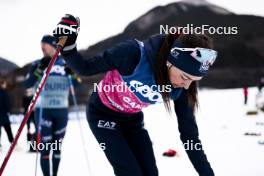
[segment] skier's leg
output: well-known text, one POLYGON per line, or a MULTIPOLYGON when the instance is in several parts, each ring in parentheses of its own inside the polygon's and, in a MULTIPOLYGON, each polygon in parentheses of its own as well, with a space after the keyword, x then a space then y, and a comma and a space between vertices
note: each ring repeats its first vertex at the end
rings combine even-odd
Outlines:
POLYGON ((30 127, 30 123, 33 122, 34 122, 34 112, 32 112, 29 117, 27 123, 27 129, 29 133, 30 127))
POLYGON ((4 128, 7 134, 9 142, 12 143, 14 139, 13 134, 11 128, 10 122, 5 124, 4 123, 4 128))
POLYGON ((95 110, 90 106, 87 112, 87 117, 90 128, 92 131, 98 142, 102 148, 108 160, 111 164, 114 170, 115 176, 143 176, 143 175, 136 159, 130 149, 126 141, 123 136, 122 132, 119 130, 119 126, 118 122, 109 117, 110 115, 100 111, 95 110))
MULTIPOLYGON (((50 161, 49 157, 50 153, 50 145, 47 144, 51 144, 53 140, 52 131, 52 125, 53 127, 51 116, 50 109, 43 109, 43 115, 41 123, 41 131, 40 129, 41 135, 41 144, 45 145, 44 149, 40 150, 40 155, 41 153, 40 159, 40 163, 42 171, 44 176, 50 176, 50 165, 49 161, 50 161)), ((39 112, 38 110, 37 113, 39 112)))
MULTIPOLYGON (((29 117, 28 121, 27 122, 27 130, 29 134, 30 132, 30 124, 33 123, 34 123, 34 128, 35 128, 35 124, 34 120, 35 122, 34 116, 34 112, 32 112, 29 117)), ((37 129, 35 129, 35 130, 36 130, 37 129)))
POLYGON ((35 115, 34 111, 30 114, 32 114, 32 121, 35 131, 37 131, 36 122, 35 115))
POLYGON ((54 111, 53 112, 53 137, 54 141, 52 142, 55 142, 57 147, 53 150, 52 159, 52 164, 53 176, 57 176, 58 169, 61 158, 61 148, 62 141, 65 135, 68 119, 68 111, 65 107, 65 109, 57 109, 54 111))
POLYGON ((39 125, 39 120, 40 108, 36 108, 34 112, 34 118, 36 130, 36 134, 37 133, 39 125))
MULTIPOLYGON (((30 130, 30 116, 26 124, 27 125, 27 133, 29 133, 29 130, 30 130)), ((31 115, 30 115, 31 116, 31 115)))
POLYGON ((124 126, 122 130, 130 148, 131 149, 139 164, 144 176, 158 176, 158 168, 157 168, 153 149, 151 140, 146 129, 144 129, 143 117, 143 113, 139 113, 137 117, 132 120, 131 122, 124 126))
MULTIPOLYGON (((52 174, 53 176, 57 176, 59 165, 61 158, 61 150, 59 149, 55 149, 54 151, 53 149, 52 160, 52 174)), ((55 145, 59 148, 61 145, 62 141, 62 140, 63 139, 59 140, 52 141, 57 144, 55 145)))
MULTIPOLYGON (((0 148, 1 146, 1 131, 2 125, 0 123, 0 148)), ((1 117, 0 116, 0 118, 1 118, 1 117)))
MULTIPOLYGON (((30 132, 30 117, 27 122, 27 141, 30 141, 32 137, 32 134, 30 132)), ((33 113, 32 112, 32 114, 33 114, 33 113)))

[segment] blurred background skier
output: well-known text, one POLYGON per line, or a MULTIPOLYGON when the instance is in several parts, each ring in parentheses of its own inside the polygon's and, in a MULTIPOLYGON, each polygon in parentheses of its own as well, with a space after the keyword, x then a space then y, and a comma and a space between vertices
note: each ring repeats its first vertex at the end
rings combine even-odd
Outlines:
MULTIPOLYGON (((36 104, 35 115, 37 130, 40 135, 40 142, 46 146, 45 144, 55 144, 60 147, 65 134, 68 120, 68 110, 69 102, 68 102, 70 82, 69 81, 69 74, 73 80, 75 85, 78 81, 77 76, 66 66, 65 62, 60 55, 53 66, 49 76, 42 93, 38 100, 36 104)), ((29 73, 27 76, 27 80, 24 82, 24 86, 29 87, 36 86, 41 79, 44 71, 48 65, 51 59, 55 54, 57 45, 57 41, 53 36, 49 35, 44 35, 41 41, 41 48, 44 55, 42 59, 37 61, 33 63, 29 73)), ((40 163, 42 171, 44 176, 51 176, 50 161, 52 161, 52 175, 56 176, 58 172, 58 169, 61 158, 61 148, 57 147, 56 149, 52 151, 52 159, 50 159, 50 148, 46 148, 40 151, 40 163)))
MULTIPOLYGON (((13 139, 13 134, 11 128, 10 119, 9 121, 9 116, 11 108, 10 101, 8 94, 6 90, 7 86, 7 82, 2 78, 0 78, 0 140, 1 138, 1 128, 3 127, 5 130, 6 131, 9 142, 12 143, 13 139)), ((0 141, 0 148, 1 146, 1 139, 0 141)))

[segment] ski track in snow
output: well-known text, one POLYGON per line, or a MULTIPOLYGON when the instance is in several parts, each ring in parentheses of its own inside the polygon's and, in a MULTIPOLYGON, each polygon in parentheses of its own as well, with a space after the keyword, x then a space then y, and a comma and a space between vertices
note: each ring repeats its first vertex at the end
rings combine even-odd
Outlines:
MULTIPOLYGON (((249 116, 245 115, 248 110, 254 110, 255 96, 258 88, 249 88, 249 101, 247 106, 243 106, 243 93, 242 89, 213 90, 204 89, 200 91, 200 107, 196 116, 203 148, 217 176, 264 176, 264 170, 261 165, 264 163, 264 145, 259 145, 258 141, 264 138, 264 126, 257 126, 255 122, 264 122, 264 113, 260 113, 255 116, 249 116), (262 136, 258 137, 252 136, 244 136, 244 132, 261 132, 262 136)), ((145 126, 148 130, 152 140, 159 170, 160 176, 173 176, 177 175, 196 176, 198 175, 189 160, 180 141, 176 118, 174 112, 171 117, 165 112, 165 108, 161 105, 155 105, 145 109, 145 126), (178 153, 176 157, 170 158, 163 157, 162 153, 169 148, 176 149, 178 153)), ((59 176, 70 176, 74 175, 83 176, 89 176, 87 164, 84 155, 84 149, 81 140, 79 125, 77 120, 70 120, 68 124, 66 135, 63 145, 62 158, 59 170, 59 176)), ((26 140, 26 129, 24 128, 23 132, 4 172, 3 176, 22 176, 20 175, 34 176, 36 153, 27 153, 26 140)), ((89 128, 83 113, 81 123, 85 138, 85 147, 88 153, 89 163, 91 170, 93 176, 112 176, 114 175, 111 167, 92 134, 89 128)), ((2 148, 0 157, 1 163, 6 153, 9 146, 4 130, 2 128, 2 148)), ((11 126, 14 134, 18 128, 18 123, 11 126)), ((38 175, 42 175, 40 167, 38 164, 38 175)), ((70 116, 77 115, 71 112, 70 116)))

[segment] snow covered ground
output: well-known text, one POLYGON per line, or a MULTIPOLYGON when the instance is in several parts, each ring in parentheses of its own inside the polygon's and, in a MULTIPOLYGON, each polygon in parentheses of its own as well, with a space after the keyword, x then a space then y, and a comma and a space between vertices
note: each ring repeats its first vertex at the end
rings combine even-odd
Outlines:
MULTIPOLYGON (((255 116, 248 116, 244 114, 250 109, 254 109, 254 102, 257 89, 252 87, 249 91, 249 106, 243 106, 243 94, 242 89, 214 90, 200 90, 200 109, 197 115, 197 120, 203 147, 214 170, 217 176, 264 176, 264 170, 262 165, 264 162, 264 145, 259 145, 257 140, 264 139, 264 136, 245 136, 244 132, 259 132, 264 134, 264 126, 255 125, 258 122, 264 122, 264 114, 260 113, 255 116)), ((153 143, 159 170, 161 176, 176 176, 174 175, 198 176, 193 168, 186 154, 179 138, 179 134, 177 128, 177 123, 174 113, 171 117, 166 114, 163 105, 155 105, 144 110, 146 127, 149 131, 153 143), (176 149, 178 153, 177 157, 169 158, 163 157, 162 153, 169 148, 176 149)), ((83 145, 81 141, 80 128, 79 124, 77 120, 70 120, 63 146, 63 150, 62 159, 59 171, 59 176, 70 176, 74 175, 83 176, 89 176, 87 164, 83 145)), ((113 176, 114 174, 103 153, 92 134, 84 117, 84 113, 82 113, 81 127, 85 137, 85 148, 88 153, 88 158, 92 176, 113 176)), ((26 135, 24 130, 16 148, 4 172, 3 176, 18 176, 22 175, 33 176, 35 171, 35 162, 36 154, 28 153, 26 146, 26 135)), ((9 146, 5 133, 6 132, 2 132, 2 143, 3 147, 0 155, 1 163, 7 151, 9 146)), ((18 124, 12 126, 14 132, 18 129, 18 124)), ((38 164, 38 175, 42 174, 38 164)), ((70 116, 77 115, 72 113, 70 116)))

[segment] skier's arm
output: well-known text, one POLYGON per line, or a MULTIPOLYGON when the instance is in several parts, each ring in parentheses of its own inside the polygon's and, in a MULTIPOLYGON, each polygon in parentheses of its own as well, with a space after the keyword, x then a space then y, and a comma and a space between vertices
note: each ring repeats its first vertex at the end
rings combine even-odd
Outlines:
POLYGON ((29 88, 33 86, 34 86, 34 85, 37 81, 39 78, 36 74, 36 70, 38 65, 36 62, 34 62, 31 67, 28 74, 27 73, 26 80, 20 84, 22 85, 20 86, 26 87, 24 88, 29 88))
POLYGON ((140 57, 140 50, 138 44, 136 40, 128 40, 112 47, 101 53, 93 57, 89 58, 83 58, 79 52, 75 49, 73 50, 69 53, 63 54, 63 56, 69 66, 77 73, 81 75, 85 75, 88 76, 96 74, 105 72, 111 70, 117 69, 121 74, 125 74, 129 72, 132 68, 130 70, 130 67, 134 67, 136 62, 138 62, 138 58, 140 57))
POLYGON ((23 87, 29 88, 33 86, 36 82, 41 80, 43 75, 44 71, 48 65, 50 61, 50 58, 48 57, 44 57, 40 60, 36 60, 38 61, 33 62, 28 74, 26 77, 26 79, 22 84, 23 87))
POLYGON ((136 40, 131 40, 121 43, 93 57, 89 58, 83 58, 77 50, 76 46, 76 42, 80 28, 80 19, 69 14, 65 14, 62 18, 53 32, 54 37, 58 40, 67 37, 66 42, 63 47, 61 53, 69 66, 77 73, 81 75, 85 75, 88 76, 116 69, 123 75, 126 75, 126 73, 130 73, 136 67, 134 67, 137 62, 140 55, 140 49, 136 40))
POLYGON ((188 103, 187 92, 188 91, 184 90, 183 91, 178 99, 174 101, 175 112, 176 112, 178 123, 178 128, 180 132, 180 137, 184 145, 185 144, 189 142, 190 145, 191 143, 199 148, 191 150, 186 150, 188 156, 194 167, 199 174, 201 176, 214 176, 214 173, 212 169, 202 148, 201 142, 199 138, 198 128, 195 119, 192 109, 188 103))

